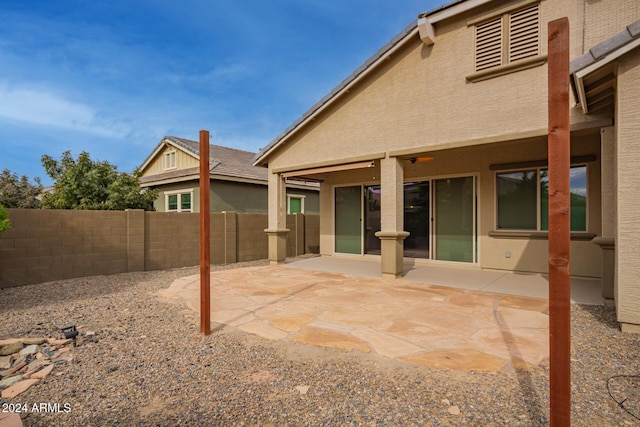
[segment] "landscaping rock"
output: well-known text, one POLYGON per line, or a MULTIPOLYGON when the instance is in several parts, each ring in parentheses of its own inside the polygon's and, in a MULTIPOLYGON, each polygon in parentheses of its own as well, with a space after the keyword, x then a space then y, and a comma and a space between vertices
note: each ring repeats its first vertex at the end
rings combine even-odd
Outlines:
POLYGON ((11 368, 11 356, 4 356, 0 357, 0 370, 3 370, 11 368))
POLYGON ((451 406, 448 410, 449 414, 456 415, 460 415, 461 412, 460 411, 458 407, 454 405, 455 406, 451 406))
POLYGON ((8 388, 2 391, 1 397, 9 399, 14 397, 26 391, 32 386, 36 384, 41 380, 38 379, 25 379, 27 380, 18 381, 8 388))
POLYGON ((0 348, 0 356, 12 355, 13 354, 18 352, 23 349, 23 345, 22 343, 18 341, 19 342, 14 342, 10 344, 8 344, 0 348))
POLYGON ((26 347, 19 351, 20 356, 26 357, 35 354, 38 350, 38 345, 34 344, 33 344, 26 347))
POLYGON ((48 377, 52 371, 54 367, 54 365, 49 365, 44 368, 36 372, 30 376, 30 378, 35 379, 44 379, 48 377))
POLYGON ((0 412, 0 426, 5 427, 23 427, 22 419, 18 413, 8 412, 0 412))
POLYGON ((12 367, 9 369, 2 371, 0 371, 0 376, 5 377, 11 376, 12 375, 16 372, 23 368, 26 364, 27 363, 23 360, 19 361, 21 362, 15 363, 14 363, 12 367))
POLYGON ((27 371, 31 371, 39 368, 43 366, 49 365, 52 363, 48 360, 44 359, 37 359, 29 363, 27 367, 27 371))
POLYGON ((309 386, 296 386, 296 390, 302 395, 308 394, 307 393, 309 389, 309 386))
POLYGON ((0 389, 8 388, 17 382, 23 380, 22 376, 18 375, 15 376, 9 377, 7 377, 0 381, 0 389))
POLYGON ((46 340, 48 339, 41 337, 36 338, 28 337, 30 338, 25 338, 21 339, 22 343, 26 345, 40 345, 48 341, 46 340))

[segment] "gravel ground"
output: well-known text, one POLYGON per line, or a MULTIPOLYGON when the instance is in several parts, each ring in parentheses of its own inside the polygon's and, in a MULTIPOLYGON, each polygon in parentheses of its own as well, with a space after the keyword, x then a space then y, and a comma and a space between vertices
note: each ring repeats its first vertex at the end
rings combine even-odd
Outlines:
MULTIPOLYGON (((508 371, 495 374, 441 370, 405 365, 375 355, 312 347, 283 341, 273 342, 228 327, 204 338, 199 333, 199 318, 184 305, 161 302, 156 291, 167 287, 177 278, 198 273, 198 267, 173 270, 133 273, 66 280, 0 290, 0 338, 49 336, 60 337, 59 328, 72 322, 82 331, 96 331, 94 339, 81 339, 72 362, 58 366, 50 377, 12 400, 2 399, 0 403, 27 404, 51 403, 70 404, 69 413, 28 413, 23 420, 24 426, 168 426, 231 425, 245 426, 350 425, 517 426, 548 425, 548 362, 530 371, 508 371), (454 406, 460 410, 459 415, 448 412, 454 406)), ((632 412, 640 418, 640 379, 615 375, 639 375, 640 335, 621 334, 612 307, 572 306, 572 421, 574 425, 640 425, 639 421, 612 400, 607 389, 632 412)), ((265 261, 215 267, 211 270, 266 265, 265 261)))

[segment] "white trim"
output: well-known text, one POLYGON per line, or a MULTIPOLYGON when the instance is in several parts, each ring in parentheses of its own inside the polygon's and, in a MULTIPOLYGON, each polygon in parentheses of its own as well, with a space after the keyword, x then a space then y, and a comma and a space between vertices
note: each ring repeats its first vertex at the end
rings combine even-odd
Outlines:
POLYGON ((287 214, 291 214, 291 209, 290 202, 292 198, 296 199, 300 199, 301 203, 301 212, 299 213, 304 214, 305 212, 305 195, 295 194, 287 194, 287 214))
POLYGON ((173 190, 164 192, 164 198, 165 212, 194 212, 194 208, 193 189, 185 189, 181 190, 173 190), (182 210, 180 196, 183 194, 190 194, 190 210, 182 210), (177 195, 177 210, 169 210, 169 202, 168 198, 172 195, 177 195))

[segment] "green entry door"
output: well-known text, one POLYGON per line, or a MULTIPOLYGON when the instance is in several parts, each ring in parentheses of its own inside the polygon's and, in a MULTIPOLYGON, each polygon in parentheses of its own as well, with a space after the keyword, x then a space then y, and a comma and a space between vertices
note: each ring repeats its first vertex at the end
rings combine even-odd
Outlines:
POLYGON ((291 214, 302 213, 302 199, 299 197, 290 197, 289 200, 289 212, 287 213, 291 214))
POLYGON ((352 186, 348 187, 335 187, 335 252, 339 253, 362 254, 362 223, 361 219, 362 211, 362 190, 361 186, 352 186))
POLYGON ((440 179, 435 180, 434 190, 435 206, 435 255, 437 260, 464 262, 475 262, 475 244, 476 240, 475 221, 475 177, 463 177, 440 179))

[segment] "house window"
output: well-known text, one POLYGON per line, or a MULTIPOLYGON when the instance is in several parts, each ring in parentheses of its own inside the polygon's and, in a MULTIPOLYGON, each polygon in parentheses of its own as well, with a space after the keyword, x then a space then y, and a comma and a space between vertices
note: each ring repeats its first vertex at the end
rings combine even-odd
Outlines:
POLYGON ((529 7, 501 15, 475 25, 475 68, 476 72, 496 67, 539 55, 540 45, 540 12, 539 3, 529 7))
MULTIPOLYGON (((548 169, 532 169, 527 170, 501 173, 496 175, 497 213, 497 229, 504 230, 525 230, 548 231, 548 169)), ((570 225, 571 231, 580 232, 587 232, 587 167, 582 165, 571 167, 570 172, 570 225)))
POLYGON ((174 150, 175 151, 170 151, 165 153, 164 156, 164 169, 166 170, 171 169, 175 169, 176 167, 176 151, 174 150))
POLYGON ((305 196, 301 195, 287 195, 287 213, 292 214, 299 213, 304 214, 304 200, 305 196))
POLYGON ((165 193, 166 207, 167 212, 193 212, 192 203, 192 191, 188 192, 177 192, 165 193))

